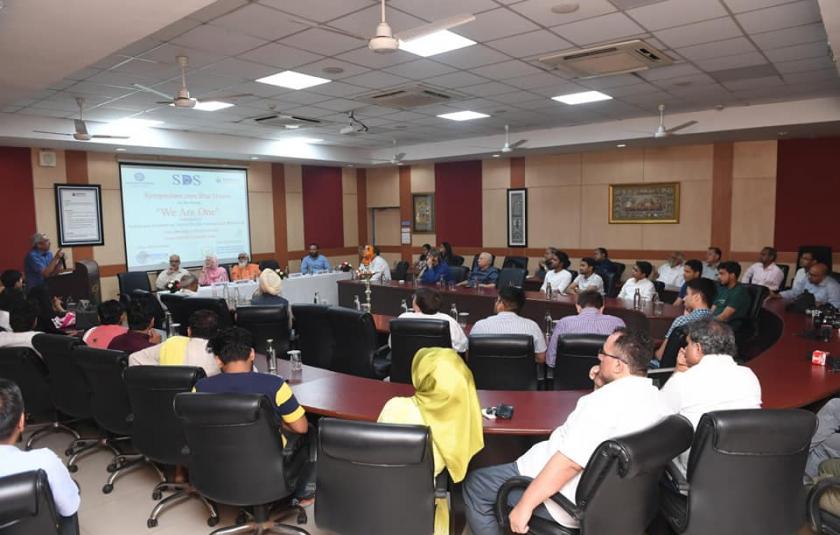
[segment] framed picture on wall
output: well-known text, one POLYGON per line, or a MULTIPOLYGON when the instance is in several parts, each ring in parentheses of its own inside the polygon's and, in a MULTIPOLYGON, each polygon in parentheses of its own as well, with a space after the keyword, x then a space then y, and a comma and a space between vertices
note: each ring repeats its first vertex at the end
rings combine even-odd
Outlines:
POLYGON ((527 189, 523 188, 507 189, 507 207, 508 247, 527 247, 527 189))
POLYGON ((60 247, 84 246, 100 246, 104 244, 103 224, 101 198, 101 190, 99 185, 79 185, 55 184, 55 191, 58 231, 58 241, 60 247))
POLYGON ((674 182, 661 183, 609 184, 609 223, 614 224, 637 223, 651 224, 662 223, 679 223, 680 209, 680 182, 674 182))
POLYGON ((413 208, 412 217, 412 227, 414 233, 435 233, 435 216, 434 193, 412 194, 412 204, 413 208))

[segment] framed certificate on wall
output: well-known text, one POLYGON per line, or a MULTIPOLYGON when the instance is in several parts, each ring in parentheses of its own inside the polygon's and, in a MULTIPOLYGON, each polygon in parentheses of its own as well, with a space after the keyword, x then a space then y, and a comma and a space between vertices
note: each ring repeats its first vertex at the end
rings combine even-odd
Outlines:
POLYGON ((88 246, 98 246, 104 244, 104 236, 102 220, 101 189, 99 185, 81 185, 55 184, 56 208, 56 218, 58 229, 59 247, 88 246))
POLYGON ((507 189, 507 203, 508 247, 527 247, 527 189, 523 188, 507 189))

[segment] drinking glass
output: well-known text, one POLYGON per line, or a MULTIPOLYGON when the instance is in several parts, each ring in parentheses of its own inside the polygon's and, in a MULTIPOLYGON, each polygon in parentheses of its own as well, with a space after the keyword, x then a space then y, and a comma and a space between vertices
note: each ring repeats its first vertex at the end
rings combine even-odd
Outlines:
POLYGON ((288 352, 290 364, 290 368, 292 372, 302 372, 301 350, 291 350, 288 352))
POLYGON ((460 325, 462 329, 466 327, 468 323, 469 316, 469 312, 460 312, 458 316, 459 316, 458 320, 460 325))

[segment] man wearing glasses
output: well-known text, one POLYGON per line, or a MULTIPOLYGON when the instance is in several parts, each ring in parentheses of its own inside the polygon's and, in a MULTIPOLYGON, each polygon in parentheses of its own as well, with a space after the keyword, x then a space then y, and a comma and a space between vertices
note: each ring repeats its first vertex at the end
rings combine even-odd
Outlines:
POLYGON ((169 257, 169 266, 158 275, 155 285, 158 290, 164 290, 172 282, 180 282, 183 277, 190 273, 185 269, 181 268, 181 260, 179 255, 174 254, 169 257))
POLYGON ((467 518, 473 535, 499 535, 503 533, 494 516, 494 506, 498 489, 509 478, 521 475, 535 478, 523 493, 512 493, 510 499, 514 507, 509 516, 511 530, 515 533, 527 533, 529 520, 534 515, 553 520, 569 528, 578 528, 578 521, 548 499, 558 491, 574 503, 576 490, 583 470, 592 454, 603 441, 650 427, 669 414, 658 391, 646 374, 652 355, 652 341, 644 332, 621 329, 610 335, 599 354, 600 364, 592 369, 591 376, 596 385, 595 391, 579 399, 576 408, 562 425, 553 432, 548 440, 535 445, 514 463, 483 468, 470 473, 464 484, 464 496, 467 518))

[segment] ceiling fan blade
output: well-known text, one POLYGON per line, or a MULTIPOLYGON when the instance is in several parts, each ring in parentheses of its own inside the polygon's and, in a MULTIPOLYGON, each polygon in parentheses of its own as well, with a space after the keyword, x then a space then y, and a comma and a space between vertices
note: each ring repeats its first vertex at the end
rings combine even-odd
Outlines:
POLYGON ((692 126, 698 123, 699 122, 695 120, 691 120, 671 128, 665 129, 668 134, 674 133, 678 131, 692 126))
POLYGON ((397 161, 399 161, 403 159, 406 155, 406 153, 402 152, 404 153, 399 153, 395 154, 393 159, 397 161))
POLYGON ((75 128, 75 132, 79 134, 88 134, 86 124, 83 120, 79 119, 75 119, 74 122, 75 128))
POLYGON ((430 23, 396 33, 395 37, 400 40, 406 42, 426 36, 435 33, 453 28, 474 21, 476 17, 471 14, 461 14, 437 20, 430 23))
POLYGON ((155 94, 164 98, 168 99, 167 102, 168 103, 172 101, 172 96, 155 89, 136 83, 132 84, 134 88, 151 93, 155 94))
POLYGON ((90 137, 94 138, 107 139, 129 139, 130 137, 131 136, 113 135, 93 135, 90 137))
POLYGON ((172 105, 174 101, 170 100, 166 100, 168 101, 158 101, 154 102, 157 104, 166 105, 172 105))
POLYGON ((369 41, 370 37, 363 36, 324 24, 316 23, 297 18, 289 19, 291 22, 312 28, 319 29, 365 41, 369 41))
POLYGON ((527 139, 520 139, 522 140, 517 140, 516 142, 509 144, 510 148, 514 149, 519 147, 524 144, 527 143, 527 139))
POLYGON ((49 131, 33 130, 33 132, 40 133, 42 133, 56 135, 73 136, 73 134, 72 133, 58 132, 49 131))

